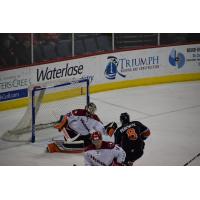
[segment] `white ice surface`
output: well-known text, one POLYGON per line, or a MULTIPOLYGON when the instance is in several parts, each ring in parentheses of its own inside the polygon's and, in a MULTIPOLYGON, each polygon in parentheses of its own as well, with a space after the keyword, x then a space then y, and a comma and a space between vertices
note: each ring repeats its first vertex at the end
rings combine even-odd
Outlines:
MULTIPOLYGON (((115 121, 119 124, 119 115, 123 112, 127 112, 131 115, 131 120, 139 120, 150 128, 152 134, 146 142, 144 156, 135 162, 135 166, 182 166, 200 152, 200 81, 195 81, 193 82, 175 83, 158 85, 141 87, 136 87, 93 94, 91 96, 91 101, 95 102, 98 109, 97 113, 104 123, 115 121)), ((61 166, 84 165, 83 160, 83 154, 46 153, 46 147, 49 140, 44 140, 33 144, 31 143, 6 142, 0 140, 0 165, 9 165, 14 166, 18 165, 23 166, 29 165, 33 166, 37 165, 44 166, 57 165, 61 166)), ((24 113, 24 109, 17 109, 13 110, 0 112, 0 137, 8 130, 15 126, 24 113)), ((189 164, 200 166, 200 160, 199 158, 189 164)), ((59 132, 54 134, 59 136, 59 132)))

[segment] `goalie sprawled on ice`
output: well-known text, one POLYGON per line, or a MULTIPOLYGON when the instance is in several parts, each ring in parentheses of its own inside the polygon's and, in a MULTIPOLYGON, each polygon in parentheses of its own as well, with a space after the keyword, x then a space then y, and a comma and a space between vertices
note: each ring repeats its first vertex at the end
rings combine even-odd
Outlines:
POLYGON ((77 109, 73 110, 65 115, 61 115, 59 120, 55 123, 54 128, 55 128, 60 132, 62 131, 64 135, 64 141, 55 141, 52 143, 48 145, 48 151, 51 152, 79 152, 84 151, 85 147, 91 144, 91 133, 98 131, 104 134, 104 135, 108 134, 112 134, 117 127, 116 123, 110 123, 104 127, 103 123, 101 122, 99 118, 95 113, 96 109, 97 109, 95 104, 94 103, 90 103, 83 109, 77 109))

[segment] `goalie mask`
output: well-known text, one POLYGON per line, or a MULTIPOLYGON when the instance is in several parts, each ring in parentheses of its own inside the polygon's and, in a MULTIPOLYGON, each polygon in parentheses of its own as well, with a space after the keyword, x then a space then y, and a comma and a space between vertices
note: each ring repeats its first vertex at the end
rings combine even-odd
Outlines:
POLYGON ((123 125, 128 124, 130 121, 130 117, 128 113, 121 113, 120 117, 120 121, 122 124, 123 125))
POLYGON ((58 129, 59 132, 65 127, 68 122, 67 116, 65 115, 61 115, 59 120, 56 122, 55 121, 54 128, 58 129))
POLYGON ((85 106, 85 110, 86 109, 88 113, 93 114, 96 112, 97 108, 95 104, 91 102, 90 104, 89 102, 89 104, 85 106))

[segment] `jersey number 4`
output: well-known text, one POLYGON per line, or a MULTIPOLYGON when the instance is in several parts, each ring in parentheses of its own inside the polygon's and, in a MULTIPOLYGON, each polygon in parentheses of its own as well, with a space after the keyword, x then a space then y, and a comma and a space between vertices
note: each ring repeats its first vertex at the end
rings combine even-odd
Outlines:
POLYGON ((137 133, 136 133, 134 128, 129 128, 127 131, 128 138, 131 140, 137 140, 138 136, 137 133))

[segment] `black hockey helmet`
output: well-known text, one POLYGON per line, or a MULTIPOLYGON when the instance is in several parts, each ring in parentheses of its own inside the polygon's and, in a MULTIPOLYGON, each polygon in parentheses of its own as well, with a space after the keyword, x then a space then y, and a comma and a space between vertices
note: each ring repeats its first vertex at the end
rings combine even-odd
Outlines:
POLYGON ((121 113, 120 116, 120 121, 122 124, 122 125, 126 124, 130 122, 130 117, 128 113, 121 113))

